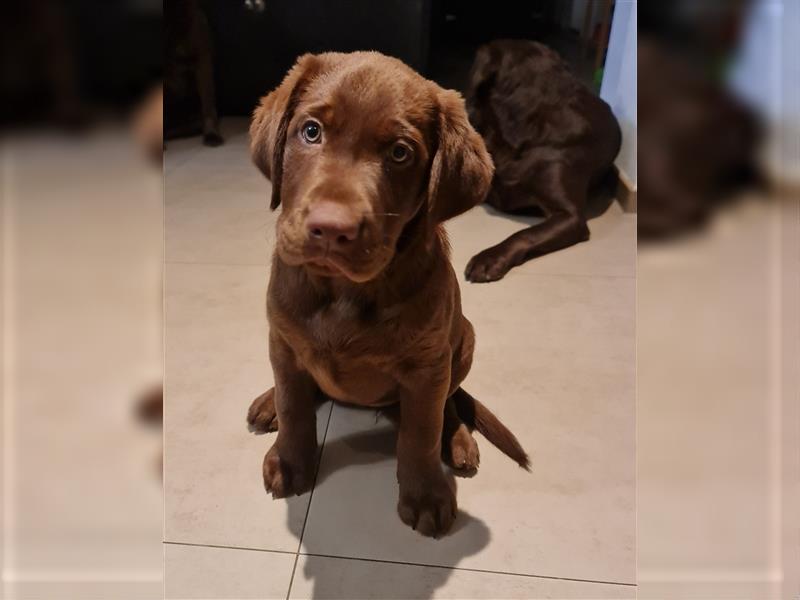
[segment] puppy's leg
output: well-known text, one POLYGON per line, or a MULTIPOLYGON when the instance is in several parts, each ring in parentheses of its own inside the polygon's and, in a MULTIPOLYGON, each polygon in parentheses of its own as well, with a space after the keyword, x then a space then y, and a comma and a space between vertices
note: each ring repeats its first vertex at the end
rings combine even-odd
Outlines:
POLYGON ((457 412, 454 400, 451 395, 446 401, 442 437, 442 457, 445 463, 453 469, 455 474, 464 477, 471 477, 476 474, 480 461, 480 455, 478 445, 467 425, 462 421, 457 412))
POLYGON ((575 179, 570 181, 568 174, 558 167, 554 167, 549 170, 540 190, 541 203, 547 215, 547 220, 514 234, 499 244, 482 251, 470 260, 465 270, 466 279, 473 282, 489 282, 501 279, 510 269, 536 257, 550 253, 589 239, 589 230, 582 210, 586 201, 587 185, 575 179))
POLYGON ((285 342, 270 335, 270 356, 275 377, 274 402, 280 427, 276 441, 265 457, 263 465, 264 487, 277 499, 309 490, 313 482, 317 446, 316 431, 316 404, 317 386, 310 374, 298 367, 293 352, 285 342))
MULTIPOLYGON (((441 445, 441 457, 443 462, 451 468, 456 475, 463 477, 471 477, 476 475, 480 460, 477 442, 472 435, 470 430, 458 415, 452 396, 446 400, 441 445)), ((400 412, 397 406, 390 406, 381 410, 381 414, 396 426, 400 426, 400 412)))
POLYGON ((397 473, 400 491, 398 506, 398 512, 402 521, 424 535, 436 537, 446 533, 453 524, 457 509, 453 478, 446 477, 441 464, 441 445, 445 403, 449 384, 450 368, 449 361, 426 373, 414 373, 409 385, 403 392, 401 398, 401 416, 397 447, 398 459, 397 473))

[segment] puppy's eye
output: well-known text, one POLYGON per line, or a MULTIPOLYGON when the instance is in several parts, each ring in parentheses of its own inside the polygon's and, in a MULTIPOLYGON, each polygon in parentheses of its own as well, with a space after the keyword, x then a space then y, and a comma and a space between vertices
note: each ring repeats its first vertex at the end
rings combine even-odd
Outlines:
POLYGON ((412 150, 408 145, 404 143, 399 142, 395 143, 391 150, 390 155, 392 160, 396 163, 404 163, 408 161, 412 156, 412 150))
POLYGON ((312 144, 320 142, 322 127, 317 121, 310 120, 305 122, 301 130, 303 139, 308 143, 312 144))

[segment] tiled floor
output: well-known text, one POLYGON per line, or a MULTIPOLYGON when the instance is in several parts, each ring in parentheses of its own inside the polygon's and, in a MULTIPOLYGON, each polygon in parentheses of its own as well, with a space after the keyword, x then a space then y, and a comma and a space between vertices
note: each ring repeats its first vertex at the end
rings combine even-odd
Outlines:
MULTIPOLYGON (((267 357, 264 304, 275 217, 267 208, 269 185, 249 162, 243 122, 226 122, 226 146, 206 150, 195 139, 171 143, 166 154, 166 296, 165 521, 167 598, 630 598, 635 596, 635 460, 634 365, 635 219, 614 207, 591 223, 592 241, 526 264, 490 286, 462 283, 464 311, 475 327, 478 341, 473 369, 464 386, 510 425, 532 456, 532 473, 522 471, 481 437, 481 469, 474 479, 459 480, 459 514, 453 533, 439 541, 423 538, 401 524, 397 515, 393 427, 374 413, 325 404, 318 412, 319 439, 324 440, 318 479, 313 493, 288 500, 271 501, 262 488, 261 461, 275 434, 258 436, 248 432, 244 416, 252 399, 273 383, 267 357)), ((459 274, 471 255, 523 226, 520 222, 477 208, 448 224, 459 274)))

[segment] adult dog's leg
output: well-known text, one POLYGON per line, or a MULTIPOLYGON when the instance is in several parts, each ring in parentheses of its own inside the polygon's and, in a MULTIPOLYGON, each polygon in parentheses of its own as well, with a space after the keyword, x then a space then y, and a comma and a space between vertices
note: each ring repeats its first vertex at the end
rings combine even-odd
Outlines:
POLYGON ((196 70, 196 82, 201 105, 203 138, 203 144, 209 146, 218 146, 225 143, 219 131, 219 124, 216 105, 213 65, 213 58, 209 28, 205 15, 201 12, 197 17, 197 24, 198 30, 196 34, 199 47, 196 70))
POLYGON ((489 282, 501 279, 510 269, 531 259, 575 244, 589 239, 589 230, 582 212, 586 201, 587 185, 577 180, 570 180, 568 175, 561 167, 552 167, 542 175, 547 185, 543 185, 537 190, 541 205, 548 216, 545 221, 514 234, 499 244, 482 251, 471 259, 465 270, 466 279, 473 282, 489 282))
POLYGON ((275 382, 274 401, 280 427, 276 441, 265 457, 263 465, 264 486, 276 498, 302 493, 312 487, 317 446, 316 429, 316 406, 317 386, 310 374, 298 367, 292 350, 286 343, 275 336, 270 335, 270 357, 273 367, 275 382))

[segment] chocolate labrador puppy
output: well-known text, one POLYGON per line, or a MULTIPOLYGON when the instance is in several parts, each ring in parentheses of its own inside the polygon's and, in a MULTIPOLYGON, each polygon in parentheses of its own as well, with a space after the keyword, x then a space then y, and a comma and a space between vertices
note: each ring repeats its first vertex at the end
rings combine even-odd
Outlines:
POLYGON ((427 81, 401 62, 374 52, 352 52, 302 56, 278 88, 263 98, 254 113, 250 130, 252 160, 272 183, 271 208, 282 206, 267 298, 270 356, 276 385, 254 401, 247 418, 253 428, 265 430, 278 426, 278 437, 263 461, 265 487, 275 498, 306 492, 313 483, 317 445, 314 407, 321 397, 372 408, 399 405, 398 466, 399 495, 398 512, 403 521, 426 536, 447 533, 456 515, 455 491, 441 464, 442 455, 457 469, 477 468, 477 448, 469 430, 474 427, 526 469, 529 459, 514 436, 482 405, 459 387, 471 367, 474 342, 473 326, 461 313, 460 295, 442 222, 482 202, 489 187, 494 167, 480 137, 470 126, 461 96, 427 81))
POLYGON ((531 259, 587 240, 590 234, 586 221, 587 198, 617 176, 612 164, 620 148, 621 136, 619 126, 608 105, 573 76, 568 67, 554 51, 539 43, 521 40, 497 40, 478 49, 472 69, 467 99, 470 120, 484 138, 496 168, 486 202, 499 210, 511 213, 525 213, 533 209, 545 216, 545 221, 514 234, 502 242, 477 254, 466 266, 465 276, 471 282, 488 282, 501 279, 510 269, 531 259))

